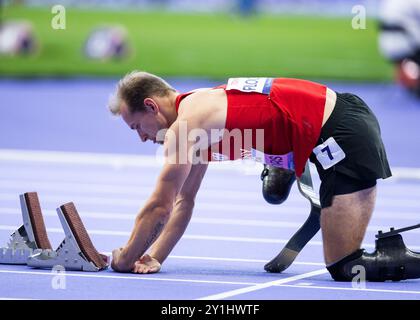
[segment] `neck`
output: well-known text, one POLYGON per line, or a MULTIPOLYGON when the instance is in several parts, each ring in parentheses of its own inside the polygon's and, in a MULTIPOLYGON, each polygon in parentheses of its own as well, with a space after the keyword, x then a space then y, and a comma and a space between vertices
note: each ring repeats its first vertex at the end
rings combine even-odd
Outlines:
POLYGON ((168 122, 168 126, 171 126, 176 120, 178 115, 176 111, 176 97, 180 94, 177 92, 171 92, 168 96, 156 98, 160 100, 159 102, 160 106, 160 112, 164 115, 168 122))

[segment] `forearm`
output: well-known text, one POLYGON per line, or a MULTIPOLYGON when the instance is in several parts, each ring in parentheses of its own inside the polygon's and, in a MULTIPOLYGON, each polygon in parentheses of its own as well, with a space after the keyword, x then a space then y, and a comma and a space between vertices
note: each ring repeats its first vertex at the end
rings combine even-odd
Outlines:
POLYGON ((192 215, 194 205, 194 201, 187 201, 183 200, 176 203, 168 221, 162 232, 159 237, 153 245, 151 249, 150 255, 157 260, 162 264, 172 250, 180 239, 184 233, 187 227, 192 215))
POLYGON ((156 239, 159 235, 164 227, 165 224, 168 220, 169 214, 165 209, 151 205, 146 205, 142 211, 141 211, 136 219, 132 233, 126 245, 122 250, 118 260, 118 264, 116 267, 117 271, 127 272, 131 270, 136 260, 144 254, 145 252, 156 239))

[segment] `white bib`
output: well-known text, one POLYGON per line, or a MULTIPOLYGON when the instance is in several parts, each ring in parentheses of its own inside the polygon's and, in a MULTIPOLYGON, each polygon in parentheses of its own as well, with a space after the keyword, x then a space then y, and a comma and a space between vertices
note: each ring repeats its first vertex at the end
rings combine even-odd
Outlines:
MULTIPOLYGON (((287 154, 281 155, 276 155, 266 154, 253 148, 249 150, 241 149, 241 158, 244 160, 250 160, 261 163, 294 171, 295 170, 293 152, 287 154)), ((223 161, 230 160, 228 156, 220 153, 212 152, 212 160, 217 161, 223 161)))
POLYGON ((269 94, 272 86, 273 78, 260 78, 229 78, 227 85, 226 90, 238 90, 244 92, 253 92, 265 94, 269 94))
POLYGON ((266 154, 260 151, 255 149, 247 150, 242 149, 242 159, 251 159, 258 162, 276 167, 278 167, 290 170, 295 170, 293 156, 293 152, 287 153, 289 154, 280 155, 266 154))
POLYGON ((320 163, 325 170, 330 168, 345 158, 345 154, 344 152, 337 143, 332 136, 323 143, 314 148, 313 151, 317 158, 320 163))

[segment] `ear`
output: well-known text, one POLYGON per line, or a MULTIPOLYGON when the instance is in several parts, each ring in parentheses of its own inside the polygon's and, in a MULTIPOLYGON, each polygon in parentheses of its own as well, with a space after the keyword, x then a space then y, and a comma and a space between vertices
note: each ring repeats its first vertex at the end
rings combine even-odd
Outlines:
POLYGON ((155 101, 151 98, 145 98, 144 100, 144 104, 146 108, 146 111, 155 113, 156 115, 159 111, 159 107, 155 101))

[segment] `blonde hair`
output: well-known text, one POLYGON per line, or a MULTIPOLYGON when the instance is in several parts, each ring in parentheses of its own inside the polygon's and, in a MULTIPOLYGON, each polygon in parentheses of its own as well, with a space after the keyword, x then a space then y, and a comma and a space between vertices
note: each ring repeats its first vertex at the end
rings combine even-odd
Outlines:
POLYGON ((132 71, 124 76, 118 83, 114 94, 110 97, 108 105, 109 110, 115 115, 121 115, 120 107, 122 100, 126 103, 128 108, 131 113, 137 112, 141 112, 145 110, 144 99, 154 96, 162 97, 167 95, 171 92, 176 92, 176 90, 169 85, 165 80, 155 75, 141 71, 132 71))

